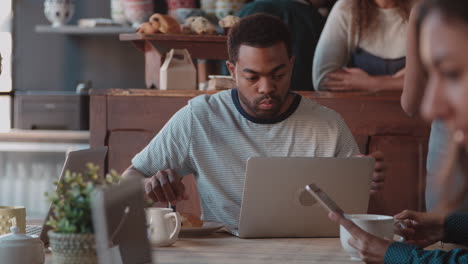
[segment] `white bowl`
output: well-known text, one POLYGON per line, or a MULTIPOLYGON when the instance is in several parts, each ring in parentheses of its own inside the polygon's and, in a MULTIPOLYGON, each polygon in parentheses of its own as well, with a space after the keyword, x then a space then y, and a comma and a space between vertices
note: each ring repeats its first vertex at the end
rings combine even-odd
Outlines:
MULTIPOLYGON (((389 239, 393 239, 394 233, 394 218, 390 216, 381 215, 359 214, 355 214, 353 215, 346 215, 345 217, 353 222, 362 229, 367 232, 376 236, 383 238, 389 239)), ((352 260, 361 261, 361 259, 358 251, 350 245, 348 242, 351 237, 349 233, 344 227, 340 226, 340 239, 343 249, 350 255, 352 260)))

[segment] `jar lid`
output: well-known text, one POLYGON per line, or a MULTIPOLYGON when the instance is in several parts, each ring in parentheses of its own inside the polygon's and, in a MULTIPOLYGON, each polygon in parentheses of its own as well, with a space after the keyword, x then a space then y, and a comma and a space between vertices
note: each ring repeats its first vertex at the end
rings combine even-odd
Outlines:
POLYGON ((37 243, 38 240, 39 239, 25 234, 20 234, 19 231, 20 231, 18 227, 13 225, 10 229, 11 233, 0 236, 0 245, 5 245, 5 244, 14 242, 17 243, 37 243))

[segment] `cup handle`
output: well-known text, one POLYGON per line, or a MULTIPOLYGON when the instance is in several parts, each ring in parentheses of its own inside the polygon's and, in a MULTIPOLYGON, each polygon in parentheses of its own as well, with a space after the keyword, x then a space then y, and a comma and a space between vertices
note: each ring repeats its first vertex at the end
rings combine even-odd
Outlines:
POLYGON ((173 218, 171 217, 175 218, 176 224, 174 229, 169 238, 171 240, 180 232, 181 226, 181 220, 180 216, 177 212, 173 212, 166 215, 165 216, 166 219, 173 218))
MULTIPOLYGON (((400 220, 396 220, 395 218, 394 226, 396 226, 400 228, 404 228, 403 229, 407 228, 407 225, 403 222, 405 221, 400 220)), ((404 242, 407 240, 402 236, 398 235, 397 234, 398 238, 397 242, 404 242)))

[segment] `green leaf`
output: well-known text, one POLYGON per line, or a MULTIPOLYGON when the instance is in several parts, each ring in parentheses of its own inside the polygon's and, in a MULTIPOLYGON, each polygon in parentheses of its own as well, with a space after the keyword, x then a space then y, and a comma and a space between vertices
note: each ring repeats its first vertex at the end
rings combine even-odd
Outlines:
POLYGON ((91 206, 91 194, 97 186, 118 183, 122 176, 112 169, 109 175, 108 173, 103 181, 99 176, 99 167, 89 162, 85 174, 86 178, 80 173, 66 171, 63 181, 54 183, 57 187, 55 191, 51 193, 44 193, 45 197, 52 203, 53 213, 48 219, 47 224, 53 228, 55 232, 62 233, 93 233, 91 206))

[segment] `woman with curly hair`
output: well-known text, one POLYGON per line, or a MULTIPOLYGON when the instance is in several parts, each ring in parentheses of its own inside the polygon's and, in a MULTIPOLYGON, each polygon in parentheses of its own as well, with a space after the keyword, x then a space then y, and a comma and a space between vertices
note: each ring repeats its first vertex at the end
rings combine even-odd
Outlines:
POLYGON ((313 65, 313 82, 316 90, 346 91, 355 90, 371 91, 392 90, 403 90, 406 49, 406 38, 407 24, 412 5, 412 0, 339 0, 332 9, 325 26, 316 49, 313 65))

